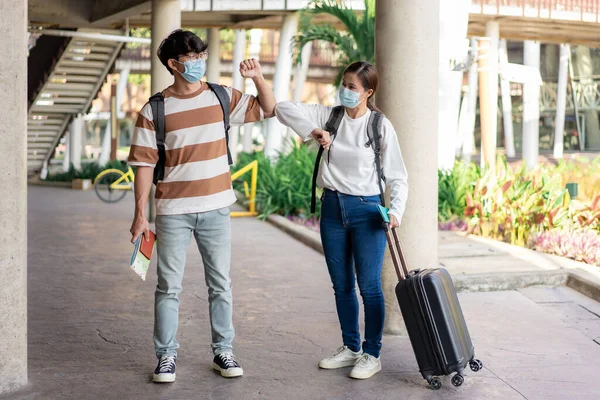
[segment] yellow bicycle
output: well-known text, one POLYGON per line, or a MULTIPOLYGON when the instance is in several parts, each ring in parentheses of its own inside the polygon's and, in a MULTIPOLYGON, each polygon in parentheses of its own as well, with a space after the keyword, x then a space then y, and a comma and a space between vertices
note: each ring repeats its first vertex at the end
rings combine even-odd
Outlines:
POLYGON ((97 175, 94 181, 94 188, 96 193, 101 200, 108 203, 114 203, 119 201, 124 198, 128 191, 133 190, 135 175, 131 167, 129 165, 126 173, 118 169, 108 169, 103 171, 97 175))

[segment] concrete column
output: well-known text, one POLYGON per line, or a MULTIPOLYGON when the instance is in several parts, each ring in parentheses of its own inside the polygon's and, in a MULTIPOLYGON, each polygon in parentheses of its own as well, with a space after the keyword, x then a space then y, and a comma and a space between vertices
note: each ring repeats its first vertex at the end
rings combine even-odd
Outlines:
POLYGON ((111 123, 110 118, 107 122, 107 124, 102 142, 102 147, 98 162, 102 166, 106 165, 110 161, 111 145, 111 139, 112 135, 111 130, 111 123))
POLYGON ((465 118, 468 111, 468 88, 466 92, 461 90, 461 97, 459 113, 458 130, 456 139, 455 144, 454 153, 455 151, 455 157, 459 157, 462 155, 462 151, 464 140, 464 136, 463 132, 464 130, 465 118))
MULTIPOLYGON (((293 13, 285 16, 280 34, 279 49, 277 62, 273 82, 274 93, 277 101, 289 100, 292 67, 291 41, 296 34, 299 17, 299 13, 293 13)), ((264 152, 267 157, 274 158, 282 148, 283 138, 285 130, 282 124, 275 118, 270 118, 267 124, 267 135, 264 152)))
POLYGON ((438 139, 438 168, 449 171, 453 168, 456 156, 455 152, 457 137, 461 91, 464 72, 459 69, 455 71, 455 66, 463 62, 467 57, 468 43, 466 38, 469 12, 471 0, 456 0, 452 2, 440 2, 440 33, 439 83, 440 87, 438 139))
MULTIPOLYGON (((232 87, 238 90, 244 92, 244 80, 239 71, 239 64, 245 59, 246 47, 246 30, 235 30, 235 40, 233 52, 233 56, 232 87)), ((240 127, 232 127, 230 131, 229 146, 234 163, 237 162, 237 154, 240 132, 240 127)))
POLYGON ((219 28, 210 28, 208 31, 208 48, 209 56, 207 62, 206 75, 206 79, 208 82, 219 83, 220 77, 220 35, 219 28))
POLYGON ((117 90, 116 85, 117 84, 113 83, 111 89, 111 97, 110 101, 111 107, 110 117, 111 131, 111 160, 118 160, 118 152, 120 140, 120 128, 118 120, 117 103, 117 90))
MULTIPOLYGON (((502 110, 505 144, 506 156, 511 158, 515 156, 514 133, 513 130, 512 101, 510 91, 510 82, 506 79, 500 79, 501 92, 502 110)), ((501 68, 505 67, 508 63, 507 47, 506 40, 502 39, 500 42, 499 53, 499 62, 501 68)))
POLYGON ((480 112, 481 138, 481 163, 482 167, 486 165, 493 170, 495 170, 495 138, 493 126, 497 115, 493 113, 492 98, 490 94, 492 81, 490 77, 492 73, 489 64, 491 58, 490 53, 491 42, 489 38, 480 38, 478 45, 479 92, 480 112))
MULTIPOLYGON (((308 43, 303 47, 301 55, 301 62, 293 67, 293 82, 292 101, 301 102, 307 77, 312 50, 312 43, 308 43)), ((284 147, 286 149, 291 147, 294 141, 300 140, 291 128, 287 128, 286 133, 284 147)))
POLYGON ((67 131, 64 136, 65 140, 65 147, 63 161, 63 171, 67 173, 70 169, 70 163, 71 165, 70 157, 71 153, 70 149, 71 147, 70 132, 67 131))
MULTIPOLYGON (((421 0, 378 0, 376 15, 376 64, 379 70, 380 82, 377 97, 377 105, 390 119, 397 133, 409 176, 409 196, 406 210, 399 232, 409 265, 413 268, 434 268, 438 266, 437 251, 437 142, 438 122, 439 80, 439 22, 440 0, 428 0, 426 7, 421 0)), ((394 291, 395 286, 398 280, 388 254, 384 263, 382 278, 387 312, 384 332, 396 334, 405 332, 394 291)))
POLYGON ((0 269, 0 362, 0 394, 12 391, 27 383, 27 181, 27 29, 28 22, 27 11, 27 2, 0 2, 0 55, 0 94, 0 108, 3 112, 0 122, 0 181, 0 269))
POLYGON ((242 151, 246 153, 251 153, 254 151, 253 142, 253 132, 255 124, 253 123, 248 123, 250 124, 246 124, 241 128, 243 129, 242 138, 242 151))
MULTIPOLYGON (((596 89, 593 78, 594 73, 590 47, 585 46, 576 46, 576 74, 579 78, 584 93, 592 93, 596 89)), ((585 110, 585 144, 584 142, 585 149, 592 149, 596 150, 600 149, 600 122, 597 110, 593 109, 585 110)))
MULTIPOLYGON (((523 158, 526 162, 529 169, 534 168, 537 164, 539 153, 539 112, 540 90, 539 83, 532 80, 523 84, 523 158)), ((539 72, 540 64, 540 43, 533 41, 525 41, 524 48, 524 65, 534 68, 539 72)))
POLYGON ((491 119, 489 127, 489 133, 490 159, 484 160, 495 168, 495 162, 497 142, 497 133, 498 95, 498 68, 499 28, 499 23, 496 21, 489 21, 486 26, 486 35, 490 40, 489 55, 488 62, 490 86, 489 85, 490 109, 490 113, 491 119))
POLYGON ((233 52, 233 68, 232 83, 233 87, 239 90, 243 90, 244 84, 244 80, 241 75, 239 71, 239 64, 245 59, 246 47, 246 30, 235 30, 235 40, 233 52))
POLYGON ((117 85, 116 93, 117 109, 118 114, 120 114, 122 110, 122 104, 125 91, 127 87, 129 74, 130 74, 130 68, 128 67, 120 71, 119 72, 119 79, 117 85))
POLYGON ((545 78, 547 78, 551 81, 554 81, 558 76, 559 71, 558 70, 559 67, 558 56, 559 58, 558 51, 559 46, 552 44, 545 44, 544 47, 544 66, 545 78))
POLYGON ((294 85, 293 89, 292 100, 298 102, 302 101, 303 90, 307 77, 310 61, 312 50, 312 43, 308 43, 303 47, 301 57, 301 63, 296 65, 294 69, 294 85))
POLYGON ((70 161, 73 165, 75 170, 80 170, 81 168, 82 145, 83 123, 83 119, 81 115, 77 115, 79 116, 74 117, 70 125, 69 134, 69 145, 70 161))
POLYGON ((165 38, 173 31, 181 28, 181 6, 179 0, 152 0, 151 27, 152 42, 151 71, 151 91, 153 94, 164 89, 173 83, 173 77, 162 64, 156 55, 159 46, 164 38, 165 38))
MULTIPOLYGON (((250 32, 250 41, 248 51, 250 58, 254 58, 260 61, 260 49, 262 41, 263 33, 263 29, 251 29, 250 32)), ((246 79, 245 86, 247 93, 256 95, 257 93, 256 88, 252 79, 246 79)))
MULTIPOLYGON (((156 55, 159 46, 163 39, 173 31, 181 28, 181 5, 179 0, 152 0, 151 25, 152 44, 151 67, 151 93, 155 93, 164 89, 173 83, 173 77, 162 64, 156 55)), ((150 197, 148 218, 150 222, 154 221, 156 212, 155 203, 155 187, 152 186, 150 197)))
MULTIPOLYGON (((263 32, 261 29, 252 29, 250 32, 249 57, 259 59, 260 61, 260 49, 263 32)), ((246 124, 243 128, 243 134, 242 141, 243 151, 249 153, 253 151, 253 131, 255 124, 246 124)), ((246 79, 246 93, 256 94, 256 89, 252 80, 246 79)), ((263 121, 263 127, 265 124, 263 121)))
POLYGON ((566 105, 569 57, 570 53, 570 45, 566 44, 561 44, 560 47, 559 64, 558 79, 557 98, 554 143, 554 149, 553 154, 555 158, 563 158, 564 140, 564 130, 566 105))
POLYGON ((44 161, 42 169, 40 174, 40 178, 41 180, 45 180, 47 178, 48 174, 48 161, 44 161))
POLYGON ((462 138, 462 156, 464 161, 470 162, 475 144, 474 133, 476 118, 476 113, 478 86, 478 81, 477 48, 478 44, 476 39, 472 39, 470 44, 472 61, 468 74, 468 88, 463 103, 466 101, 464 114, 461 110, 461 115, 459 121, 459 128, 462 138))

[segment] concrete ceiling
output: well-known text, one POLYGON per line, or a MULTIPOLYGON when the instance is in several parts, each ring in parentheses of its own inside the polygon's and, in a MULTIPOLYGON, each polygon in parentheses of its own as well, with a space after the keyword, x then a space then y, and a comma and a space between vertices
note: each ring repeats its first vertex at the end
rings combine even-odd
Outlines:
MULTIPOLYGON (((190 12, 182 11, 182 26, 190 28, 201 28, 216 27, 236 29, 280 29, 283 21, 283 17, 288 12, 282 11, 249 11, 223 12, 219 11, 205 12, 190 12)), ((130 26, 142 26, 146 27, 150 26, 151 18, 150 11, 137 17, 134 17, 129 20, 130 26)), ((340 21, 336 18, 330 16, 320 15, 312 19, 315 24, 330 23, 341 29, 342 27, 340 21)))
POLYGON ((84 27, 97 27, 108 28, 122 25, 125 19, 135 16, 138 16, 145 12, 149 12, 151 8, 151 1, 147 0, 28 0, 28 14, 29 20, 32 25, 67 27, 71 28, 84 27))
POLYGON ((111 1, 95 0, 91 13, 90 22, 94 24, 100 24, 121 23, 126 19, 147 12, 151 11, 151 1, 145 0, 127 0, 111 1))
MULTIPOLYGON (((145 0, 29 0, 29 19, 31 25, 48 26, 63 28, 80 28, 85 27, 108 28, 115 28, 122 27, 129 18, 129 26, 150 26, 151 18, 151 1, 145 0)), ((182 11, 182 27, 214 27, 248 29, 256 28, 261 29, 280 29, 285 11, 214 11, 210 12, 192 11, 182 11)), ((338 19, 326 16, 319 16, 314 19, 315 23, 332 23, 341 27, 338 19)))
POLYGON ((501 17, 476 14, 471 14, 469 20, 468 36, 485 36, 485 26, 488 21, 495 20, 499 22, 500 30, 500 37, 505 39, 518 41, 533 40, 551 44, 560 44, 567 43, 571 44, 584 45, 595 48, 600 47, 600 24, 593 22, 585 22, 553 20, 537 18, 501 17))
MULTIPOLYGON (((125 23, 128 18, 130 26, 150 26, 151 16, 151 1, 147 0, 29 0, 29 17, 31 25, 52 26, 67 28, 121 28, 125 23)), ((469 36, 485 36, 485 23, 493 19, 500 23, 500 37, 512 40, 536 40, 546 43, 569 43, 586 45, 592 47, 600 47, 600 24, 593 22, 586 22, 551 20, 542 18, 504 17, 473 13, 469 19, 469 36)), ((279 29, 286 11, 182 11, 182 27, 216 27, 246 29, 256 28, 269 29, 279 29)), ((314 23, 332 23, 341 28, 339 20, 328 16, 319 16, 314 19, 314 23)))
POLYGON ((91 16, 92 7, 95 0, 28 0, 28 16, 30 23, 36 23, 74 26, 81 25, 89 25, 89 21, 91 16))

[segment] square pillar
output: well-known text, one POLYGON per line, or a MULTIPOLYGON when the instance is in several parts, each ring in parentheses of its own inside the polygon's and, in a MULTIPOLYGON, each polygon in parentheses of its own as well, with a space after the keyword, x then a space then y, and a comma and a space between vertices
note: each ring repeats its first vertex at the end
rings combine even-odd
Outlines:
MULTIPOLYGON (((296 34, 299 18, 298 12, 285 16, 280 33, 279 50, 273 82, 273 88, 275 97, 278 102, 288 100, 290 95, 290 89, 292 73, 292 60, 291 41, 296 34)), ((282 150, 283 140, 286 130, 277 118, 270 118, 267 123, 267 134, 264 152, 267 157, 274 158, 277 156, 278 152, 282 150)))
MULTIPOLYGON (((380 75, 379 88, 377 92, 377 105, 388 117, 396 130, 408 173, 409 192, 406 210, 399 231, 408 263, 415 268, 434 268, 438 267, 437 246, 438 125, 439 81, 439 22, 440 0, 429 0, 426 5, 420 0, 378 0, 376 14, 376 65, 380 75)), ((386 306, 385 332, 399 334, 405 331, 394 290, 398 280, 388 254, 383 267, 382 280, 386 306)))
MULTIPOLYGON (((173 31, 181 28, 181 4, 179 0, 152 0, 151 23, 152 48, 151 59, 151 93, 153 94, 163 90, 172 84, 174 80, 173 76, 167 70, 158 58, 157 53, 158 48, 163 40, 173 31)), ((155 187, 152 186, 150 197, 148 218, 149 222, 154 222, 156 212, 155 201, 155 187)))
POLYGON ((27 383, 27 177, 27 2, 10 2, 2 1, 0 5, 0 55, 0 94, 0 107, 3 111, 3 116, 0 120, 0 171, 0 227, 0 273, 0 371, 0 394, 15 390, 27 383))

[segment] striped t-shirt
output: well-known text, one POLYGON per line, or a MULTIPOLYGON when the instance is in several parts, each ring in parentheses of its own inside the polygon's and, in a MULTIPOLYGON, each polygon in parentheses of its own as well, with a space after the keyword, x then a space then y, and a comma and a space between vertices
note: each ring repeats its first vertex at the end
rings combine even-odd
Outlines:
MULTIPOLYGON (((222 109, 216 96, 209 88, 205 82, 197 92, 183 96, 177 96, 168 89, 163 92, 165 99, 165 148, 166 154, 164 179, 158 183, 156 190, 156 203, 157 215, 175 215, 210 211, 229 206, 236 200, 232 187, 228 160, 222 109)), ((158 160, 158 152, 151 106, 148 102, 140 111, 135 127, 128 161, 129 165, 155 167, 158 160)), ((264 116, 256 97, 243 94, 237 90, 225 87, 231 99, 230 125, 239 125, 262 120, 264 116)))

